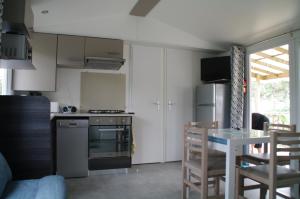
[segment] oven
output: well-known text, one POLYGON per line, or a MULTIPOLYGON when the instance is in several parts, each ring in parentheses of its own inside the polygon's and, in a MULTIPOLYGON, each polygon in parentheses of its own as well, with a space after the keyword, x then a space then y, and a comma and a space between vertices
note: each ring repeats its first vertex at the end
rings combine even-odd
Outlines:
POLYGON ((89 169, 92 170, 110 169, 123 168, 127 168, 131 167, 131 155, 132 133, 132 117, 128 116, 96 116, 94 117, 90 117, 89 124, 89 169))

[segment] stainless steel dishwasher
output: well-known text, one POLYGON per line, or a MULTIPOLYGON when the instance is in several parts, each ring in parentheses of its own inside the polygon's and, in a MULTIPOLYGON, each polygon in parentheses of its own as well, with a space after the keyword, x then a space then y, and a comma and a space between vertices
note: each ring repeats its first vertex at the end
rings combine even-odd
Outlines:
POLYGON ((61 175, 65 177, 84 177, 88 176, 88 119, 64 119, 60 120, 57 120, 57 174, 61 175))

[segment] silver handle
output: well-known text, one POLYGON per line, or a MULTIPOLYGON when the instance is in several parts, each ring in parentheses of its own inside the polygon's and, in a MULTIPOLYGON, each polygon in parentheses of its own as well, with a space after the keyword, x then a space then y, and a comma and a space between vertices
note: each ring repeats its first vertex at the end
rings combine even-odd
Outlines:
POLYGON ((74 128, 78 127, 78 123, 71 122, 66 124, 61 122, 59 122, 59 126, 61 127, 74 128))
POLYGON ((116 128, 114 129, 98 129, 99 132, 110 131, 123 131, 126 129, 122 128, 116 128))
POLYGON ((176 104, 170 100, 168 102, 168 109, 171 110, 172 110, 172 106, 176 104))
POLYGON ((152 103, 157 106, 157 111, 160 111, 160 101, 155 101, 157 102, 152 103))
POLYGON ((78 127, 78 123, 70 122, 68 125, 68 127, 75 127, 73 128, 78 127))

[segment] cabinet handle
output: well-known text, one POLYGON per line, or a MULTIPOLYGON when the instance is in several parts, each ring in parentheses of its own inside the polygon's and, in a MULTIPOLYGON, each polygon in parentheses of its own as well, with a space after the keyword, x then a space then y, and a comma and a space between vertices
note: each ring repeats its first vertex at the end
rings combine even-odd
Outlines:
POLYGON ((157 111, 160 111, 160 101, 155 101, 157 102, 152 103, 157 106, 157 111))
POLYGON ((171 101, 173 100, 169 100, 168 103, 168 109, 171 110, 172 110, 172 106, 176 104, 173 102, 171 101))

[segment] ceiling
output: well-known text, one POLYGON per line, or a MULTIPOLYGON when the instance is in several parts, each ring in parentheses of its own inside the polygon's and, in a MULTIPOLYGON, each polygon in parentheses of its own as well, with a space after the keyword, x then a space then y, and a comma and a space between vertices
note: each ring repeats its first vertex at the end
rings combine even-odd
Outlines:
POLYGON ((198 48, 222 50, 233 44, 249 45, 266 39, 275 36, 300 28, 300 0, 195 0, 161 0, 155 8, 145 18, 130 16, 129 12, 138 0, 31 0, 34 13, 34 31, 47 32, 117 38, 133 41, 156 43, 165 43, 198 48), (41 10, 49 10, 48 14, 41 14, 41 10))
POLYGON ((289 47, 286 43, 286 45, 281 46, 254 53, 250 55, 251 76, 254 78, 259 81, 262 80, 270 80, 289 77, 289 47))

